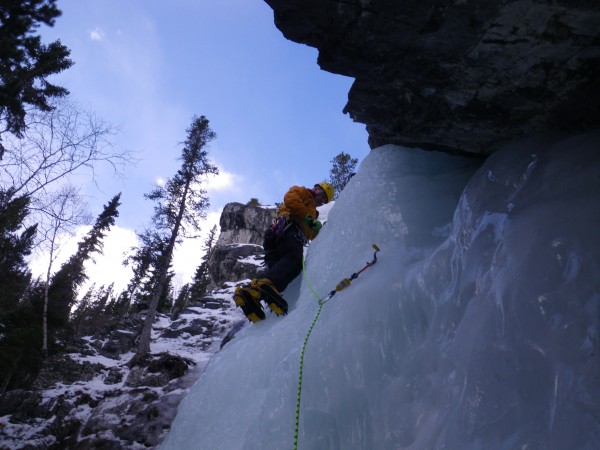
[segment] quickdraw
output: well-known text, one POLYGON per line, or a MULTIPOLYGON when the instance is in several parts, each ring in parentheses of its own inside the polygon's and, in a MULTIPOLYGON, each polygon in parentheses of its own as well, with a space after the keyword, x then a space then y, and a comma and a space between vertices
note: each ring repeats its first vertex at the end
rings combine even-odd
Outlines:
POLYGON ((373 244, 372 246, 375 250, 372 261, 366 263, 364 267, 358 271, 354 273, 348 278, 344 278, 341 282, 336 285, 335 289, 330 292, 327 297, 322 301, 328 301, 332 297, 338 292, 350 286, 351 282, 354 280, 363 272, 368 268, 374 265, 377 261, 377 254, 380 250, 377 245, 373 244))

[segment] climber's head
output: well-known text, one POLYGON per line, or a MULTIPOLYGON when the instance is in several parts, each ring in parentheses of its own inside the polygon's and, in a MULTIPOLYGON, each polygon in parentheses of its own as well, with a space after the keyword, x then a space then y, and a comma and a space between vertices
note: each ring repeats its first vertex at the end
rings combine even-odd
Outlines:
POLYGON ((332 185, 326 182, 322 182, 315 184, 314 189, 317 198, 317 202, 320 202, 321 205, 329 202, 333 200, 334 194, 334 189, 332 185))

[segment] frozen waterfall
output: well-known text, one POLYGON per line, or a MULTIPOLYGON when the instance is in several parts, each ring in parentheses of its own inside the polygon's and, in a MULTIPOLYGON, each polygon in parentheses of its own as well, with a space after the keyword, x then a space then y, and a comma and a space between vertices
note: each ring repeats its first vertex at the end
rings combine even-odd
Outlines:
MULTIPOLYGON (((372 258, 372 243, 381 247, 377 264, 325 304, 307 346, 304 364, 298 448, 315 450, 448 449, 585 449, 598 448, 600 440, 600 237, 600 132, 577 136, 543 135, 521 140, 490 156, 480 168, 471 159, 386 145, 371 152, 328 214, 328 222, 306 253, 306 275, 321 297, 372 258)), ((284 293, 290 304, 290 313, 282 318, 267 314, 267 320, 244 328, 214 358, 182 404, 162 449, 237 450, 293 449, 300 351, 319 303, 301 276, 284 293)))

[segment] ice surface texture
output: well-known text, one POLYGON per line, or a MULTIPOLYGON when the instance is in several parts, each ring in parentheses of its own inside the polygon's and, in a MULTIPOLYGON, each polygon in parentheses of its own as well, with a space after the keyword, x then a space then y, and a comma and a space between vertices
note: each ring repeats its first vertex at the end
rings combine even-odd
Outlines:
MULTIPOLYGON (((377 263, 325 305, 306 349, 298 449, 497 449, 598 448, 600 437, 600 378, 599 355, 600 285, 600 133, 570 137, 555 135, 536 136, 510 145, 490 157, 475 173, 472 160, 388 145, 372 151, 331 210, 320 236, 311 244, 306 257, 307 275, 317 292, 323 296, 371 259, 375 242, 381 249, 377 263)), ((243 329, 210 363, 206 371, 183 402, 163 449, 247 450, 292 449, 300 350, 319 303, 300 276, 285 292, 291 311, 286 317, 267 316, 267 320, 243 329)))

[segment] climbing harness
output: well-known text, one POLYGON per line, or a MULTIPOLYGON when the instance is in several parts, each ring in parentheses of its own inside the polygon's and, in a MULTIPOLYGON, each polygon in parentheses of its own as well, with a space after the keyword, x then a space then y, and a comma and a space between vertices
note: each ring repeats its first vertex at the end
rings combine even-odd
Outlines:
POLYGON ((290 232, 293 232, 294 238, 300 242, 301 242, 303 246, 307 245, 309 241, 305 237, 297 223, 292 220, 289 215, 282 215, 284 216, 279 216, 274 219, 271 224, 268 231, 275 240, 280 240, 287 231, 291 228, 290 232))
POLYGON ((282 237, 285 232, 293 223, 289 217, 289 215, 282 215, 284 216, 279 216, 273 219, 272 223, 270 227, 272 233, 278 238, 282 237))
POLYGON ((304 278, 312 293, 317 299, 319 303, 319 307, 306 335, 301 351, 299 370, 299 378, 297 396, 297 401, 295 419, 294 450, 297 450, 300 418, 300 411, 303 371, 303 367, 305 351, 309 338, 320 315, 324 304, 328 301, 338 292, 346 288, 363 272, 368 268, 374 265, 377 261, 377 254, 380 250, 378 246, 374 244, 372 246, 375 250, 372 261, 366 263, 364 267, 347 278, 345 278, 323 299, 317 294, 306 274, 304 257, 302 260, 302 269, 304 278))

